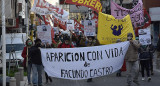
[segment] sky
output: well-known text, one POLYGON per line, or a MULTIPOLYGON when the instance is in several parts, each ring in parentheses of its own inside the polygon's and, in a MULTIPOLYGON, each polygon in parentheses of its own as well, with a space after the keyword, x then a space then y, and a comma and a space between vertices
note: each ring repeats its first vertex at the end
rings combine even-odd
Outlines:
POLYGON ((55 2, 59 2, 59 0, 45 0, 54 5, 57 3, 55 2))

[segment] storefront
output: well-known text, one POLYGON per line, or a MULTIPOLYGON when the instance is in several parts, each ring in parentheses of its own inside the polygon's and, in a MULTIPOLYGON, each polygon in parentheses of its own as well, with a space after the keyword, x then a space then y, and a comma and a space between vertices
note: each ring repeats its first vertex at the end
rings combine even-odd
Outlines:
POLYGON ((156 45, 157 45, 158 40, 160 35, 160 29, 159 31, 160 27, 160 7, 152 7, 154 8, 149 8, 149 13, 151 17, 152 24, 151 24, 153 39, 153 44, 156 45))

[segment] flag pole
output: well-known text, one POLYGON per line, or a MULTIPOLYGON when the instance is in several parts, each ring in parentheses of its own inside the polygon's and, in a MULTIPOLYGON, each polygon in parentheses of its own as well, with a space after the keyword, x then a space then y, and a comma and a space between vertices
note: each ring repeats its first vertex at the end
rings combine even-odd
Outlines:
POLYGON ((2 10, 1 8, 2 12, 2 17, 1 15, 2 23, 2 49, 3 63, 3 86, 6 86, 6 57, 5 59, 6 55, 6 45, 5 36, 6 32, 5 21, 5 0, 1 0, 1 4, 2 2, 1 6, 2 10))
MULTIPOLYGON (((29 35, 28 32, 29 34, 28 25, 29 25, 28 22, 29 24, 28 19, 28 0, 25 0, 26 4, 25 7, 26 5, 25 9, 26 13, 26 38, 27 40, 29 35)), ((28 67, 28 46, 27 48, 27 52, 26 63, 26 67, 28 67)))

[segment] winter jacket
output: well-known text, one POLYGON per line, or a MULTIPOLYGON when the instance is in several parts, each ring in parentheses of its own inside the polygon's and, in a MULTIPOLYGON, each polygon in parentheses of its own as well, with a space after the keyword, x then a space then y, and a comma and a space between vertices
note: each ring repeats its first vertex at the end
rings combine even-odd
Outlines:
POLYGON ((152 59, 153 58, 153 54, 155 50, 153 45, 151 44, 152 45, 140 46, 139 51, 139 59, 141 60, 145 60, 152 59))
POLYGON ((40 49, 36 46, 32 46, 30 49, 31 61, 33 64, 42 65, 41 54, 40 49))
POLYGON ((138 50, 140 46, 139 42, 136 40, 132 40, 132 43, 131 41, 129 47, 125 56, 125 60, 128 61, 137 61, 138 59, 138 50))
POLYGON ((147 44, 146 46, 142 45, 141 47, 140 45, 139 52, 139 59, 142 60, 149 60, 151 56, 149 52, 149 46, 147 44))
MULTIPOLYGON (((24 59, 23 62, 23 66, 26 67, 26 63, 27 59, 26 57, 27 53, 27 47, 24 47, 24 48, 21 55, 24 59)), ((29 63, 31 59, 30 56, 30 51, 29 53, 30 49, 29 47, 28 50, 28 59, 29 63)))

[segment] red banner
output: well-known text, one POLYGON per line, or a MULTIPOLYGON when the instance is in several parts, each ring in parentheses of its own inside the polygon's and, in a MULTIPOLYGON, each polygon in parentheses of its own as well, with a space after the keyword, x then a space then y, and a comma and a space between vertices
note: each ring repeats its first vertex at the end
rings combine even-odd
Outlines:
POLYGON ((100 2, 100 0, 66 0, 65 3, 78 5, 85 6, 92 9, 93 10, 97 12, 97 13, 102 12, 102 6, 100 2))

